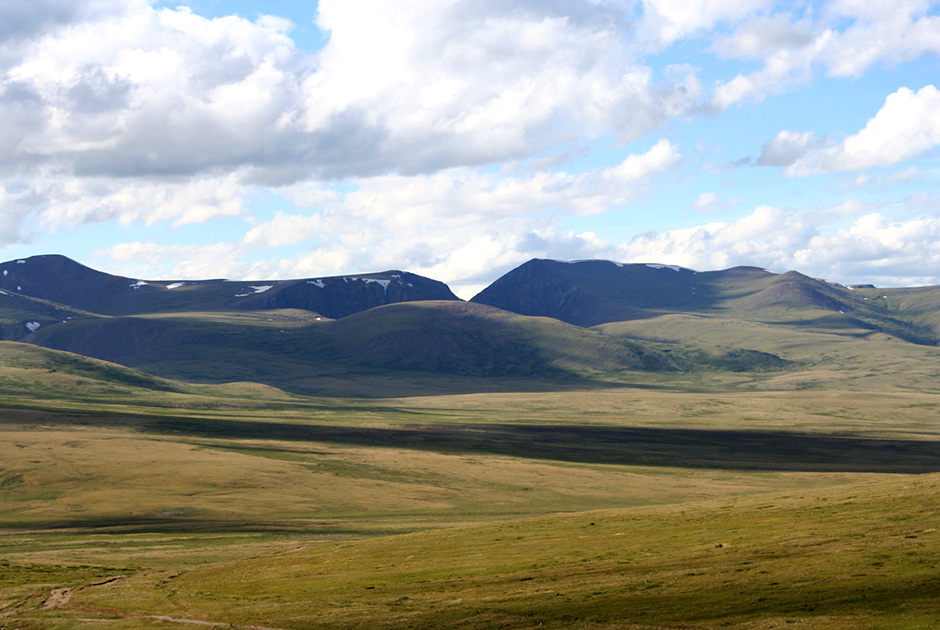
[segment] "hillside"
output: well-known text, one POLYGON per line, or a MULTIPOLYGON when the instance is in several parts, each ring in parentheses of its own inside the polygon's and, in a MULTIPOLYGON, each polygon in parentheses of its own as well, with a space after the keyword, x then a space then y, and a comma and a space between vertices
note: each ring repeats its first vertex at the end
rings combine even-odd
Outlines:
POLYGON ((410 273, 398 271, 280 281, 174 280, 148 281, 106 274, 86 267, 63 256, 47 255, 0 263, 0 291, 50 301, 62 306, 113 316, 171 312, 289 309, 305 309, 329 318, 342 317, 384 304, 420 300, 458 300, 445 284, 410 273))
POLYGON ((524 265, 511 290, 501 289, 507 308, 453 299, 402 301, 355 310, 417 283, 404 273, 270 283, 138 281, 94 272, 55 257, 0 265, 13 289, 0 288, 0 547, 0 628, 151 628, 174 625, 256 628, 703 628, 934 628, 940 539, 935 527, 940 451, 937 326, 939 289, 847 289, 794 272, 778 274, 748 267, 702 273, 664 266, 540 262, 524 265), (334 297, 333 307, 293 307, 314 288, 334 297))
POLYGON ((652 264, 625 264, 602 261, 565 262, 535 259, 505 274, 471 300, 522 314, 552 317, 580 326, 589 327, 613 322, 648 319, 670 314, 694 314, 816 329, 822 331, 861 329, 889 334, 914 343, 935 345, 940 339, 934 329, 940 322, 937 290, 906 290, 897 293, 893 306, 874 289, 855 290, 806 276, 795 271, 779 274, 751 267, 739 267, 721 271, 698 272, 683 268, 652 264), (910 299, 911 295, 932 296, 927 299, 910 299))
POLYGON ((581 328, 552 319, 525 317, 483 305, 450 301, 405 303, 383 306, 337 320, 326 320, 304 311, 267 311, 248 316, 225 316, 221 314, 181 313, 127 317, 88 317, 38 329, 30 338, 32 343, 134 367, 161 376, 199 382, 250 381, 283 384, 324 376, 381 371, 491 377, 544 378, 565 379, 586 377, 603 371, 634 370, 675 371, 689 367, 683 360, 645 344, 581 328))
POLYGON ((701 381, 730 382, 718 373, 750 375, 737 378, 789 388, 840 382, 865 387, 864 375, 881 374, 895 386, 927 387, 940 325, 940 289, 933 287, 906 289, 849 288, 791 272, 777 274, 749 266, 707 273, 661 265, 533 260, 503 276, 469 302, 459 301, 443 283, 401 271, 301 280, 260 282, 198 281, 143 281, 101 273, 59 256, 41 256, 0 264, 0 337, 105 360, 163 377, 201 383, 245 381, 359 395, 375 390, 378 380, 408 378, 417 389, 447 380, 447 388, 493 387, 500 378, 531 381, 634 382, 681 374, 701 381), (459 384, 457 379, 488 378, 488 385, 459 384))

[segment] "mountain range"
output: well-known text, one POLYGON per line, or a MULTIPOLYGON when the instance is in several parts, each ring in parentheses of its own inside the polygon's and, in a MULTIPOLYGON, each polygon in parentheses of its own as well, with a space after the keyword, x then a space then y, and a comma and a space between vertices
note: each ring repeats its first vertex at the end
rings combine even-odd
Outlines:
POLYGON ((779 274, 750 266, 704 272, 658 264, 626 264, 597 260, 570 262, 534 259, 505 274, 469 301, 460 301, 444 283, 403 271, 272 281, 185 280, 145 280, 102 273, 55 254, 0 263, 0 338, 113 362, 161 377, 200 382, 251 381, 294 387, 404 373, 423 378, 456 377, 604 380, 626 372, 636 374, 745 373, 778 376, 824 362, 849 363, 890 343, 919 360, 931 361, 940 338, 940 287, 878 289, 870 285, 843 286, 791 271, 779 274), (871 342, 847 350, 847 342, 871 342))

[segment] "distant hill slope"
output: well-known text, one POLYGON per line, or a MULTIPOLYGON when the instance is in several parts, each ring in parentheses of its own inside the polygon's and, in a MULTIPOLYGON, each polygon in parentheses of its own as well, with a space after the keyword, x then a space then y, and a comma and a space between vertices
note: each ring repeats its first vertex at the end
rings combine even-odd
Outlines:
POLYGON ((384 304, 422 300, 458 300, 444 283, 406 272, 396 271, 282 281, 237 281, 215 280, 185 281, 147 281, 101 273, 60 255, 43 255, 0 264, 0 291, 54 302, 59 305, 105 315, 129 315, 165 312, 175 312, 286 309, 302 309, 315 312, 329 318, 339 318, 384 304))
POLYGON ((440 282, 400 271, 270 282, 186 281, 143 281, 98 272, 60 256, 40 256, 0 264, 0 339, 25 342, 120 364, 162 377, 197 382, 253 381, 272 385, 305 387, 310 381, 354 382, 403 376, 423 382, 443 374, 455 382, 465 377, 615 381, 625 372, 746 372, 792 386, 800 380, 787 374, 802 370, 855 370, 873 377, 886 369, 903 374, 915 356, 920 374, 932 363, 940 325, 940 286, 911 289, 848 288, 792 272, 777 274, 750 266, 706 273, 665 265, 621 264, 608 261, 561 262, 535 259, 508 273, 469 302, 460 301, 440 282), (904 341, 921 344, 923 352, 912 352, 904 341))
POLYGON ((623 264, 606 261, 565 262, 534 259, 507 273, 477 295, 471 301, 527 315, 552 317, 575 325, 588 327, 612 322, 645 319, 676 313, 701 314, 788 325, 813 326, 823 329, 863 329, 883 332, 912 342, 932 345, 938 341, 940 291, 918 293, 922 299, 896 299, 893 307, 873 289, 855 290, 808 277, 795 271, 779 274, 752 267, 738 267, 722 271, 698 272, 684 268, 652 264, 623 264))
POLYGON ((492 377, 498 376, 571 378, 604 371, 633 369, 673 371, 687 367, 680 359, 644 344, 573 326, 553 319, 525 317, 483 305, 451 301, 430 301, 387 305, 337 320, 304 319, 298 312, 271 311, 273 322, 260 313, 254 318, 223 319, 194 314, 179 314, 118 317, 90 317, 39 329, 30 339, 35 344, 135 367, 160 376, 207 382, 242 380, 275 383, 322 375, 384 370, 492 377))
POLYGON ((22 396, 64 397, 81 398, 103 393, 153 391, 185 391, 186 385, 162 379, 122 366, 75 354, 48 349, 29 344, 0 340, 0 394, 7 397, 22 396))

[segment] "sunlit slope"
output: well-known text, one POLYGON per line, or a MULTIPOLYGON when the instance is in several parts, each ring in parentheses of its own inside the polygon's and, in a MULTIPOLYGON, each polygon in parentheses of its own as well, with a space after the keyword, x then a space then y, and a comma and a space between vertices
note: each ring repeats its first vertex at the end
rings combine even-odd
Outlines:
POLYGON ((669 314, 692 314, 795 326, 826 331, 861 329, 881 332, 916 343, 932 345, 939 340, 930 323, 937 320, 937 303, 921 300, 916 308, 896 300, 894 306, 871 291, 858 291, 809 277, 794 271, 778 274, 751 267, 739 267, 721 271, 699 272, 679 267, 594 261, 565 262, 535 259, 506 274, 472 300, 522 314, 548 316, 581 326, 651 318, 669 314))
POLYGON ((881 289, 863 289, 858 291, 870 300, 882 304, 889 311, 940 334, 940 287, 928 286, 928 287, 881 289))
POLYGON ((548 318, 528 317, 473 303, 419 302, 378 308, 330 323, 323 327, 336 346, 345 356, 367 365, 396 369, 412 369, 483 375, 543 375, 588 374, 600 371, 633 369, 657 371, 678 369, 679 365, 666 354, 643 344, 604 335, 548 318))
POLYGON ((0 391, 8 401, 21 398, 32 399, 44 397, 83 399, 93 395, 119 396, 133 392, 146 391, 184 391, 187 386, 119 365, 75 354, 48 349, 29 344, 5 341, 0 341, 0 391))
POLYGON ((713 355, 724 353, 729 348, 746 348, 768 353, 788 361, 789 370, 769 375, 763 386, 771 388, 839 387, 885 391, 897 388, 919 391, 936 391, 940 378, 940 347, 916 344, 882 332, 860 327, 821 328, 817 325, 792 325, 772 324, 715 316, 687 315, 666 315, 649 319, 603 324, 596 329, 610 335, 679 347, 699 349, 713 355))
POLYGON ((205 566, 178 573, 150 573, 84 590, 75 596, 76 605, 93 606, 98 615, 169 615, 207 621, 284 628, 360 628, 381 622, 382 627, 543 628, 774 628, 791 626, 831 629, 928 628, 940 617, 936 568, 940 561, 940 540, 935 503, 940 477, 932 475, 844 487, 675 506, 584 513, 366 540, 306 542, 291 553, 205 566))

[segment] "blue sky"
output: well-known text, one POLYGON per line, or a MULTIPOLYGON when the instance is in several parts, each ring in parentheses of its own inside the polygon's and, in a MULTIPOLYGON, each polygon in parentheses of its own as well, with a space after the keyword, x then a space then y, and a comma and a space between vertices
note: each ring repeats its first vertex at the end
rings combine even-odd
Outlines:
POLYGON ((532 257, 677 264, 704 271, 751 264, 780 272, 792 269, 834 281, 895 286, 940 284, 940 21, 939 5, 921 0, 775 3, 767 0, 639 1, 343 0, 295 1, 0 0, 0 260, 59 252, 98 269, 146 279, 274 279, 402 269, 442 280, 465 298, 532 257))

